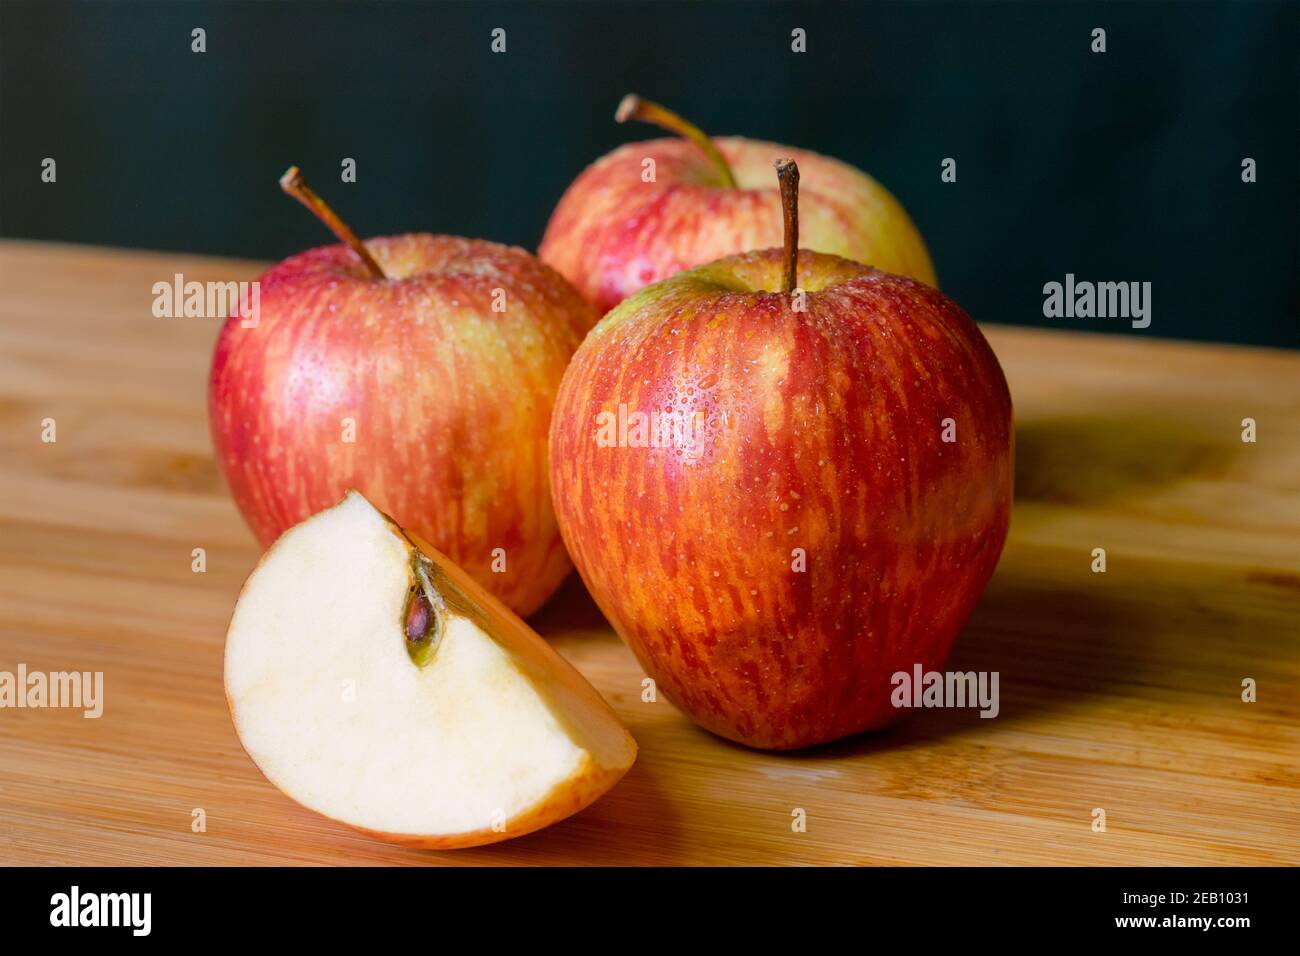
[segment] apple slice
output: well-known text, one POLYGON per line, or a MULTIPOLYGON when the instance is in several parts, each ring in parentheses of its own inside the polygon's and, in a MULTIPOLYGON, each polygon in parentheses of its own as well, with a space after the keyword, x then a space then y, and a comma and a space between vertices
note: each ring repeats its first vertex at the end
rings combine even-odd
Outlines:
POLYGON ((455 565, 352 491, 338 504, 289 529, 265 554, 243 587, 230 624, 225 651, 225 687, 236 730, 247 752, 272 783, 303 806, 386 840, 427 848, 453 848, 496 842, 540 829, 591 804, 619 780, 635 760, 636 744, 599 693, 541 638, 455 565))

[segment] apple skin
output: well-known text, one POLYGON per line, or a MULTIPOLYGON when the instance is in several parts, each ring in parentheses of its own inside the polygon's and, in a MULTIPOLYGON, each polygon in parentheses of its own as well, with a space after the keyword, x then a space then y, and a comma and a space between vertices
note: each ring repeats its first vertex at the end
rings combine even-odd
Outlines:
POLYGON ((554 520, 547 481, 546 437, 553 400, 567 362, 598 315, 561 276, 522 249, 455 237, 413 234, 369 239, 365 245, 390 278, 373 280, 347 246, 333 245, 305 251, 271 268, 260 280, 260 319, 256 327, 242 329, 239 315, 226 321, 216 345, 209 388, 210 421, 218 459, 240 510, 264 548, 288 528, 337 501, 350 488, 360 489, 381 509, 431 542, 519 615, 531 614, 551 595, 571 569, 554 520), (492 312, 493 289, 505 290, 505 312, 492 312), (505 572, 492 572, 495 548, 505 549, 505 572), (355 442, 343 441, 345 418, 355 420, 355 442))
POLYGON ((539 256, 570 280, 603 314, 638 289, 681 271, 741 252, 781 245, 784 234, 780 195, 771 172, 775 158, 793 157, 801 171, 800 212, 801 243, 806 248, 837 255, 937 286, 935 273, 923 239, 898 201, 880 183, 848 164, 806 150, 738 137, 717 137, 712 140, 733 170, 739 189, 725 188, 717 170, 697 146, 681 138, 664 138, 625 144, 590 165, 568 188, 553 213, 539 249, 539 256), (654 159, 656 182, 642 182, 644 160, 654 159))
POLYGON ((560 526, 570 554, 592 596, 649 675, 673 703, 712 733, 761 749, 801 748, 884 726, 908 712, 891 706, 893 672, 940 668, 998 562, 1008 529, 1013 487, 1013 415, 1002 368, 975 324, 953 302, 932 287, 831 256, 800 252, 799 287, 806 290, 806 312, 796 314, 781 287, 781 249, 726 258, 647 288, 606 316, 580 346, 561 384, 551 428, 551 480, 560 526), (693 439, 658 448, 601 446, 598 416, 624 402, 629 410, 675 409, 679 415, 701 416, 693 439), (943 419, 956 421, 956 443, 942 442, 943 419), (806 553, 806 571, 796 571, 797 547, 806 553))

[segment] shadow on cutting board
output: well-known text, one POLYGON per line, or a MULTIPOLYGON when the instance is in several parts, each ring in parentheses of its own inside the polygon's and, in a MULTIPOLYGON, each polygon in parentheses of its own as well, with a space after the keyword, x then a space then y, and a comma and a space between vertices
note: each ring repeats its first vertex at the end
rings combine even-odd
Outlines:
POLYGON ((1080 506, 1105 503, 1125 495, 1145 495, 1193 478, 1218 479, 1229 473, 1241 445, 1238 429, 1224 412, 1206 409, 1182 410, 1159 416, 1104 415, 1088 417, 1052 418, 1019 423, 1016 428, 1015 501, 1047 505, 1080 506))

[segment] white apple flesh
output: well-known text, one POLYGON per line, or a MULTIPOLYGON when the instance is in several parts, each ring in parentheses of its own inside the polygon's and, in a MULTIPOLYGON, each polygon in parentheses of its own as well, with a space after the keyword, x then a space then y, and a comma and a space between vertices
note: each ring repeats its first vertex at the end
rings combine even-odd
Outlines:
POLYGON ((290 529, 268 551, 243 587, 228 633, 225 660, 226 691, 237 732, 250 757, 276 787, 311 810, 393 842, 437 849, 478 845, 523 835, 563 818, 590 804, 618 781, 635 760, 636 744, 599 693, 530 628, 442 555, 404 531, 354 491, 339 504, 290 529))

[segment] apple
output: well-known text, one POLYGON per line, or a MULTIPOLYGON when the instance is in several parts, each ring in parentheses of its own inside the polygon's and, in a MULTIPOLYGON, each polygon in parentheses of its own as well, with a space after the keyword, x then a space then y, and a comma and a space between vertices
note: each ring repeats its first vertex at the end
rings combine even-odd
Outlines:
POLYGON ((246 309, 226 321, 216 345, 210 380, 210 419, 217 456, 238 506, 264 548, 288 528, 357 487, 404 525, 431 541, 516 612, 526 617, 547 599, 571 569, 556 527, 547 484, 546 439, 553 400, 566 363, 598 315, 563 278, 524 250, 476 240, 419 233, 360 241, 291 168, 280 185, 319 216, 343 243, 314 249, 278 263, 260 278, 259 316, 246 309))
POLYGON ((785 210, 785 247, 724 258, 646 288, 607 314, 580 346, 561 383, 550 434, 551 480, 560 527, 571 556, 594 599, 661 691, 700 725, 722 736, 757 748, 795 749, 885 726, 902 714, 890 704, 894 672, 939 668, 995 568, 1008 531, 1013 479, 1012 403, 1000 365, 978 328, 953 301, 926 284, 835 256, 798 249, 797 165, 779 165, 785 210))
POLYGON ((808 248, 845 257, 936 286, 933 266, 921 236, 898 201, 876 181, 848 164, 804 150, 738 137, 708 138, 701 130, 660 105, 629 95, 621 103, 615 117, 620 123, 633 118, 658 125, 683 136, 626 144, 596 161, 572 183, 553 212, 539 250, 540 257, 564 275, 604 313, 637 290, 681 271, 733 254, 779 245, 783 235, 781 199, 771 176, 772 162, 781 155, 795 158, 806 183, 802 199, 803 237, 808 248))
POLYGON ((243 746, 261 771, 285 794, 312 810, 391 842, 429 848, 454 848, 495 842, 537 830, 583 809, 611 788, 635 761, 636 744, 598 692, 539 636, 446 557, 378 511, 359 493, 350 491, 340 503, 291 528, 267 551, 243 587, 230 624, 225 651, 225 687, 232 717, 243 746))

